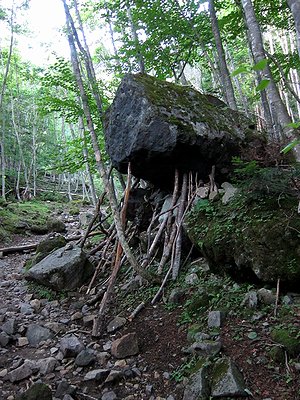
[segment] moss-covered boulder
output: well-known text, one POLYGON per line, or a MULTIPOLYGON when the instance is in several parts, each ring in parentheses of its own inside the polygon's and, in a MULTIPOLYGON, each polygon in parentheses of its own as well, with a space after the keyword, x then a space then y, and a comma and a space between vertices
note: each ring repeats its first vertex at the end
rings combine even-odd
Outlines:
POLYGON ((17 396, 17 400, 52 400, 52 392, 50 388, 46 385, 42 383, 34 383, 28 390, 21 395, 17 396))
POLYGON ((63 235, 57 234, 53 236, 49 236, 38 244, 35 255, 25 263, 25 269, 27 270, 39 262, 47 256, 53 251, 60 248, 64 247, 67 243, 67 242, 63 235))
POLYGON ((151 182, 160 187, 173 186, 175 169, 182 171, 196 171, 199 177, 206 178, 214 164, 218 174, 226 175, 231 167, 231 158, 241 153, 241 148, 260 143, 252 121, 239 112, 229 109, 225 103, 214 97, 204 95, 190 87, 181 86, 146 75, 140 74, 134 75, 128 74, 122 81, 118 89, 113 103, 106 114, 105 131, 106 148, 114 167, 123 173, 127 173, 127 166, 130 161, 133 175, 151 182))
POLYGON ((279 344, 284 347, 284 348, 288 353, 290 357, 295 357, 299 355, 300 353, 300 341, 299 336, 300 332, 299 330, 295 331, 291 331, 290 329, 276 328, 274 328, 271 332, 271 337, 274 342, 279 344))
POLYGON ((211 270, 216 273, 227 273, 237 280, 254 280, 275 283, 279 277, 282 281, 292 286, 299 285, 300 279, 300 243, 299 239, 300 225, 300 219, 297 213, 298 199, 289 194, 263 195, 260 191, 252 198, 248 192, 242 191, 231 202, 224 206, 221 202, 211 202, 204 200, 197 203, 186 219, 186 226, 190 239, 203 253, 208 260, 211 270))

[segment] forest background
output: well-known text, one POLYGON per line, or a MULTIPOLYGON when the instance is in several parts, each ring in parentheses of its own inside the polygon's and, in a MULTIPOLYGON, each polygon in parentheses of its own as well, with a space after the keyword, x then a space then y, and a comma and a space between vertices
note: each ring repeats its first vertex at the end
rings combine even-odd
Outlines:
POLYGON ((208 0, 168 0, 62 1, 67 23, 61 28, 62 40, 70 45, 71 55, 59 56, 51 63, 42 67, 24 59, 21 49, 22 38, 30 36, 30 27, 23 23, 31 1, 12 0, 6 5, 0 6, 1 31, 6 33, 1 39, 0 58, 0 126, 1 196, 4 202, 10 195, 20 200, 38 196, 50 200, 66 193, 70 201, 79 187, 83 198, 95 204, 102 184, 97 169, 97 161, 108 165, 103 136, 103 117, 124 74, 141 72, 184 85, 190 85, 203 92, 218 96, 233 109, 238 109, 254 120, 260 130, 266 130, 271 140, 282 142, 281 149, 286 145, 297 153, 300 106, 299 60, 300 50, 300 0, 208 0), (45 191, 43 181, 45 177, 56 185, 56 194, 45 191), (94 125, 89 127, 86 106, 94 125))

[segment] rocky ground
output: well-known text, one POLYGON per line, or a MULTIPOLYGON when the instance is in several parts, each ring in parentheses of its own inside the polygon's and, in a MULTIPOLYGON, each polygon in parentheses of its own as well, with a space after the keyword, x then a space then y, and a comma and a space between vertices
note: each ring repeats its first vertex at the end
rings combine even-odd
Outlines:
MULTIPOLYGON (((23 276, 23 265, 30 254, 13 254, 0 258, 0 399, 13 400, 32 387, 42 391, 39 399, 91 399, 111 400, 116 399, 163 400, 197 399, 192 383, 187 379, 188 375, 198 370, 203 354, 210 356, 209 369, 214 372, 220 360, 230 360, 244 376, 245 384, 232 397, 223 393, 223 399, 248 397, 258 400, 295 400, 300 398, 299 369, 298 355, 300 351, 299 334, 299 297, 295 293, 281 298, 278 310, 280 316, 274 317, 274 294, 268 291, 265 299, 256 290, 248 291, 243 287, 219 278, 203 278, 203 272, 194 268, 187 271, 169 298, 171 289, 157 306, 151 306, 148 302, 132 321, 127 318, 140 302, 150 300, 157 288, 143 287, 132 291, 128 285, 131 281, 129 276, 119 283, 107 322, 112 322, 99 339, 91 335, 93 317, 97 314, 99 303, 89 305, 90 297, 86 295, 86 288, 57 297, 47 290, 27 283, 23 276), (280 344, 272 332, 275 328, 288 330, 293 334, 294 346, 290 349, 288 343, 280 344), (225 293, 224 301, 228 302, 231 312, 219 312, 221 293, 225 293), (241 308, 247 311, 242 315, 235 311, 241 308), (38 383, 45 383, 49 388, 43 387, 38 383), (127 284, 125 291, 124 280, 127 284)), ((34 242, 39 238, 31 236, 24 242, 34 242)), ((16 237, 15 244, 21 244, 24 238, 16 237)))

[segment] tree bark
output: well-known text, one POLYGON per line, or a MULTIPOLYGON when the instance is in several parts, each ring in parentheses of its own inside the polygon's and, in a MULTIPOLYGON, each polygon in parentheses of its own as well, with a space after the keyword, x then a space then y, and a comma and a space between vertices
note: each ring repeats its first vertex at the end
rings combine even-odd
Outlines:
MULTIPOLYGON (((266 67, 261 71, 257 71, 259 80, 262 79, 269 81, 269 85, 265 88, 272 116, 279 125, 283 132, 284 136, 293 139, 295 138, 295 130, 288 126, 292 121, 281 98, 270 69, 267 64, 266 67)), ((267 59, 266 58, 261 31, 255 13, 251 0, 240 0, 244 11, 245 20, 248 31, 249 42, 254 61, 256 64, 262 60, 267 59)), ((297 160, 300 160, 300 154, 299 149, 295 148, 294 153, 297 160)))
POLYGON ((136 55, 137 60, 139 67, 141 73, 145 73, 145 66, 143 57, 140 50, 140 45, 138 37, 137 32, 136 26, 133 19, 129 4, 127 1, 126 7, 127 15, 129 22, 131 31, 132 39, 135 45, 136 55))
POLYGON ((287 3, 289 7, 291 10, 294 20, 296 32, 296 35, 297 47, 299 58, 300 56, 300 0, 287 0, 287 3))
POLYGON ((79 64, 77 51, 74 39, 75 38, 80 50, 83 54, 86 68, 89 80, 91 80, 92 92, 97 104, 98 112, 102 119, 103 115, 102 103, 96 83, 95 74, 88 49, 84 49, 79 40, 66 0, 62 0, 64 6, 68 31, 68 39, 71 53, 71 57, 74 73, 81 97, 84 114, 87 121, 87 125, 89 130, 94 151, 97 168, 100 176, 103 182, 112 211, 119 241, 129 262, 135 271, 147 280, 151 279, 150 274, 143 270, 140 266, 130 248, 125 236, 117 203, 114 196, 113 189, 109 180, 106 168, 103 162, 98 140, 88 102, 88 98, 82 77, 79 64))
POLYGON ((235 97, 234 90, 231 79, 226 60, 225 53, 223 46, 220 32, 214 4, 214 0, 209 0, 209 10, 211 23, 212 27, 212 31, 214 36, 218 58, 217 58, 222 86, 222 90, 227 103, 229 107, 235 110, 237 109, 236 99, 235 97))

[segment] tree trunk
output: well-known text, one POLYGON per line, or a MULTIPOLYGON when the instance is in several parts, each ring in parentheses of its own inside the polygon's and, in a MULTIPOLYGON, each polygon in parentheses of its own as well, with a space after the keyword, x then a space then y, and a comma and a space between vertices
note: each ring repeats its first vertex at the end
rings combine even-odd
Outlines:
POLYGON ((236 111, 237 107, 234 91, 229 71, 226 62, 225 53, 222 42, 216 14, 214 4, 214 0, 209 0, 209 10, 212 28, 212 31, 214 36, 218 58, 217 58, 222 86, 222 90, 228 106, 236 111))
POLYGON ((78 37, 66 0, 62 0, 64 6, 68 31, 68 39, 71 53, 71 57, 74 73, 81 97, 83 109, 87 122, 95 155, 96 163, 99 174, 104 184, 113 214, 115 224, 118 236, 118 238, 126 256, 133 269, 143 277, 147 279, 151 279, 150 274, 141 269, 126 239, 119 212, 118 205, 115 199, 105 166, 102 160, 102 157, 93 121, 88 102, 88 98, 82 77, 79 64, 77 50, 75 46, 74 36, 80 50, 83 54, 88 77, 92 84, 93 93, 97 106, 99 114, 102 118, 103 114, 102 103, 96 84, 95 74, 88 49, 84 49, 80 43, 78 37))
POLYGON ((84 122, 81 116, 79 119, 79 125, 80 135, 83 139, 83 146, 82 150, 86 168, 86 171, 88 179, 91 196, 93 205, 96 207, 97 201, 97 197, 95 188, 94 181, 91 171, 88 158, 88 152, 86 142, 84 136, 84 122))
POLYGON ((300 56, 300 0, 287 0, 287 3, 289 7, 291 10, 294 20, 295 24, 296 34, 297 47, 299 58, 300 56))
POLYGON ((143 57, 140 50, 140 45, 135 24, 133 20, 130 8, 127 1, 126 7, 127 15, 129 22, 131 30, 132 39, 135 44, 136 56, 138 63, 140 72, 143 73, 145 73, 145 66, 143 57))
MULTIPOLYGON (((14 100, 11 96, 11 103, 12 121, 15 134, 16 137, 19 150, 20 162, 20 168, 23 167, 24 178, 25 182, 25 190, 23 194, 25 198, 26 198, 30 191, 30 187, 28 178, 27 167, 25 161, 22 143, 21 144, 21 139, 18 128, 17 123, 16 125, 14 106, 14 100)), ((18 178, 20 181, 20 176, 18 178)), ((21 172, 20 170, 19 173, 21 172)))
POLYGON ((2 121, 2 132, 0 145, 1 165, 1 195, 3 200, 6 201, 6 178, 5 180, 6 173, 6 169, 5 150, 5 122, 6 122, 5 118, 5 114, 3 111, 2 116, 3 120, 2 121))
MULTIPOLYGON (((257 71, 259 80, 263 79, 269 81, 269 83, 265 90, 266 92, 268 101, 270 105, 271 114, 274 119, 279 125, 286 137, 293 138, 295 137, 294 130, 288 126, 292 121, 281 98, 277 87, 272 76, 269 66, 268 65, 261 71, 257 71)), ((255 64, 266 58, 260 27, 257 21, 254 9, 251 0, 241 0, 242 7, 243 7, 246 25, 247 25, 249 42, 255 64)), ((297 154, 294 155, 298 158, 297 154)))

